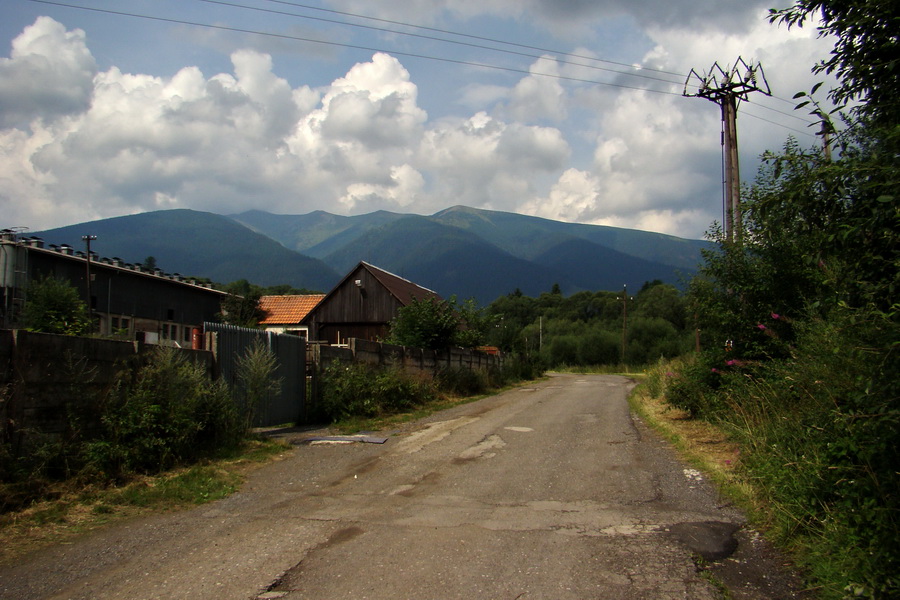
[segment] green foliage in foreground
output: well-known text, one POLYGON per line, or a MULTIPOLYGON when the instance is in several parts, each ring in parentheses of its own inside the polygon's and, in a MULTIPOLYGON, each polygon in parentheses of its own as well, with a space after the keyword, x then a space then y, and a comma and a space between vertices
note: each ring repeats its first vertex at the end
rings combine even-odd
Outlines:
POLYGON ((397 317, 391 322, 388 343, 411 347, 438 350, 450 347, 474 348, 484 344, 490 323, 473 299, 460 303, 453 296, 449 301, 438 298, 413 299, 410 304, 399 309, 397 317))
POLYGON ((0 512, 15 510, 47 496, 62 482, 89 484, 123 483, 138 475, 154 475, 170 469, 233 454, 247 443, 254 399, 270 390, 274 384, 270 376, 271 363, 258 349, 250 351, 243 359, 239 372, 246 411, 240 411, 228 386, 220 381, 211 381, 203 366, 194 363, 173 348, 157 347, 143 366, 136 370, 123 369, 110 390, 92 393, 91 374, 77 361, 69 361, 69 368, 76 379, 69 408, 69 429, 60 436, 40 436, 33 432, 23 437, 3 434, 0 442, 0 512), (26 439, 29 447, 16 447, 16 440, 26 439))
POLYGON ((90 320, 86 304, 79 296, 77 290, 66 281, 50 276, 32 282, 28 289, 28 302, 25 306, 22 316, 24 327, 30 331, 67 335, 81 335, 90 330, 90 320))
POLYGON ((378 417, 407 412, 427 405, 446 395, 463 397, 483 394, 513 382, 532 379, 541 375, 535 364, 509 357, 502 368, 479 371, 463 368, 446 368, 437 373, 433 378, 423 374, 413 374, 397 369, 384 369, 360 363, 343 364, 338 362, 333 363, 323 370, 320 380, 319 398, 315 402, 314 409, 318 418, 332 422, 350 419, 378 417))
POLYGON ((96 471, 100 476, 118 480, 134 473, 154 473, 226 450, 234 450, 244 438, 246 430, 227 386, 221 381, 211 382, 202 366, 188 361, 185 355, 167 347, 159 347, 147 365, 140 369, 132 382, 129 374, 123 374, 101 406, 101 430, 83 445, 85 468, 96 471))
POLYGON ((900 545, 900 480, 896 471, 900 409, 897 405, 900 377, 895 351, 884 346, 884 339, 898 339, 899 327, 875 312, 867 317, 842 311, 826 319, 797 324, 797 339, 789 358, 748 362, 718 353, 705 353, 665 379, 666 396, 671 403, 722 426, 741 447, 740 474, 754 485, 768 509, 769 526, 777 541, 798 551, 802 563, 824 598, 891 598, 900 590, 898 549, 900 545))
POLYGON ((372 417, 388 413, 400 412, 425 403, 434 398, 433 389, 424 378, 415 378, 399 370, 386 370, 373 368, 361 363, 354 363, 346 365, 335 363, 324 370, 321 380, 321 398, 320 409, 323 417, 332 420, 338 420, 350 417, 372 417))
MULTIPOLYGON (((170 477, 162 477, 151 485, 146 483, 134 484, 124 487, 115 494, 107 494, 104 502, 96 506, 104 507, 118 505, 144 507, 201 504, 226 497, 236 491, 240 480, 237 474, 217 469, 210 465, 195 465, 170 477)), ((95 507, 95 512, 101 512, 105 509, 95 507)))
POLYGON ((690 302, 702 325, 704 347, 710 349, 676 374, 667 386, 667 400, 703 418, 722 423, 744 447, 740 468, 771 506, 769 517, 775 533, 786 544, 797 549, 813 586, 822 598, 900 598, 900 478, 896 466, 900 440, 900 304, 896 304, 900 283, 900 112, 896 71, 896 6, 855 0, 797 0, 793 7, 771 13, 771 18, 794 27, 815 19, 820 30, 838 36, 834 49, 813 71, 837 75, 838 83, 828 96, 837 102, 859 101, 842 116, 846 128, 838 132, 829 110, 815 96, 820 84, 796 96, 836 142, 831 156, 817 148, 806 150, 790 139, 780 153, 768 153, 756 184, 743 194, 745 213, 743 244, 729 242, 718 235, 719 250, 705 254, 706 264, 691 285, 690 302))

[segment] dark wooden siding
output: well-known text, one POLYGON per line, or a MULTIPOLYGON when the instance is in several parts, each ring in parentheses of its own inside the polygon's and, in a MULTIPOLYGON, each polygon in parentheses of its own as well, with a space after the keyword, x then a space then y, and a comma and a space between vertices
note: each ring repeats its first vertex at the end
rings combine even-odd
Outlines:
MULTIPOLYGON (((102 263, 92 261, 92 309, 102 313, 111 313, 164 321, 173 321, 201 326, 204 321, 213 321, 221 308, 221 293, 147 274, 142 274, 107 266, 102 263)), ((53 253, 31 252, 28 257, 30 274, 33 279, 49 275, 65 279, 73 284, 81 297, 85 296, 86 265, 84 260, 73 259, 53 253)))
POLYGON ((396 316, 401 304, 367 269, 360 265, 310 314, 311 339, 338 343, 337 335, 340 331, 340 338, 357 337, 370 340, 382 338, 386 335, 387 325, 396 316), (356 285, 357 279, 361 285, 356 285))

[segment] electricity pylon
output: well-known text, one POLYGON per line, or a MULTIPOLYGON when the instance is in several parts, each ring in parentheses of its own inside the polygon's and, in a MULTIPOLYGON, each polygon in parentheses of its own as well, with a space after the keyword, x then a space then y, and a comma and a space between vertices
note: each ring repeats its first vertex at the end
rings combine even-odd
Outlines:
POLYGON ((726 239, 737 243, 741 242, 742 218, 740 203, 740 182, 738 158, 736 119, 739 101, 747 99, 749 93, 756 91, 772 96, 760 62, 749 66, 740 56, 733 66, 724 68, 715 63, 708 73, 701 75, 692 69, 685 83, 684 96, 705 98, 721 106, 723 130, 722 144, 725 157, 725 223, 726 239))

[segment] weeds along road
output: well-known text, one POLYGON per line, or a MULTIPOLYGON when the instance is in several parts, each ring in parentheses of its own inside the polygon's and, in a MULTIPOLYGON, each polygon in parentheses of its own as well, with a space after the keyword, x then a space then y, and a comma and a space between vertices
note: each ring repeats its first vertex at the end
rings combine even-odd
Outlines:
POLYGON ((290 434, 295 447, 284 459, 255 471, 237 495, 192 510, 131 521, 0 567, 0 596, 5 599, 265 599, 385 598, 400 599, 505 598, 716 599, 727 584, 734 598, 792 597, 763 546, 747 531, 736 532, 742 516, 724 504, 696 473, 678 462, 669 448, 630 416, 626 396, 631 384, 622 377, 562 375, 447 411, 405 426, 382 444, 309 444, 309 432, 290 434), (698 552, 711 560, 732 554, 723 565, 713 578, 698 571, 694 557, 698 552))

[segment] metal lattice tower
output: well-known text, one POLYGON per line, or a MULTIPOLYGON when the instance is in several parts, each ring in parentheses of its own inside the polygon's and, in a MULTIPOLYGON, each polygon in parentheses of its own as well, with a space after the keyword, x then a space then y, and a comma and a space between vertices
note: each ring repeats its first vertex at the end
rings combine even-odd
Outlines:
POLYGON ((722 143, 725 156, 725 191, 724 195, 725 213, 725 228, 727 240, 740 243, 742 217, 740 203, 740 188, 736 120, 738 104, 743 100, 747 100, 750 92, 760 92, 771 97, 771 92, 765 77, 761 64, 750 65, 739 57, 732 67, 723 68, 716 62, 707 74, 700 75, 692 68, 685 83, 684 96, 705 98, 719 105, 722 112, 723 134, 722 143))

